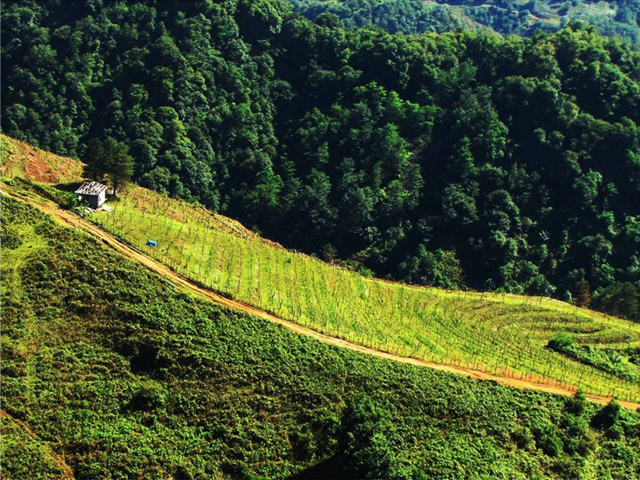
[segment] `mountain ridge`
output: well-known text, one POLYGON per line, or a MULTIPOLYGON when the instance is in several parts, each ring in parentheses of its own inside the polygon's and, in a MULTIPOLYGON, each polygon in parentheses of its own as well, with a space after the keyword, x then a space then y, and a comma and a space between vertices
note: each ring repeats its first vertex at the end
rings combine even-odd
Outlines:
POLYGON ((324 13, 336 15, 345 25, 351 28, 374 26, 393 33, 398 32, 413 34, 428 32, 443 32, 463 28, 480 31, 487 30, 506 36, 511 35, 532 36, 535 32, 546 31, 551 33, 573 22, 582 22, 593 25, 602 34, 621 38, 639 48, 640 44, 640 1, 573 1, 524 0, 507 2, 502 0, 474 1, 454 0, 433 0, 423 1, 401 0, 338 1, 332 0, 289 0, 296 10, 314 21, 324 13))

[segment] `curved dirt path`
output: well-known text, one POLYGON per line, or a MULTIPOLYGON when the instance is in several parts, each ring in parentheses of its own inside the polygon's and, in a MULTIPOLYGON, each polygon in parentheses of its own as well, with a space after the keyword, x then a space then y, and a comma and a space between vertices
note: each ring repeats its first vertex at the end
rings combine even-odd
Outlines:
MULTIPOLYGON (((226 297, 199 285, 195 282, 177 273, 165 265, 140 252, 99 227, 68 211, 60 208, 52 203, 30 199, 17 194, 3 184, 3 193, 11 197, 44 211, 65 224, 78 228, 97 238, 117 252, 143 265, 148 269, 166 279, 176 286, 234 310, 241 311, 280 325, 296 333, 312 337, 325 343, 385 359, 466 376, 482 380, 491 380, 506 386, 568 396, 574 395, 576 390, 556 385, 549 385, 513 377, 497 375, 489 372, 452 365, 435 363, 385 352, 320 333, 320 332, 284 319, 252 306, 226 297)), ((611 401, 612 397, 586 393, 587 398, 594 403, 606 404, 611 401)), ((630 409, 640 409, 640 402, 617 400, 620 405, 630 409)))

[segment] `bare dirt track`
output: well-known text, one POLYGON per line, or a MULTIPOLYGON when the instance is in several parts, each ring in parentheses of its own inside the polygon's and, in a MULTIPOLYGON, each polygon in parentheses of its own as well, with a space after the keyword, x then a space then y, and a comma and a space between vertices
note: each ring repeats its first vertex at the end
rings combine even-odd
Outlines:
MULTIPOLYGON (((481 380, 490 380, 511 387, 569 396, 574 395, 576 390, 560 386, 535 382, 529 380, 493 374, 489 372, 452 365, 440 364, 381 351, 327 335, 279 317, 244 303, 228 298, 201 286, 125 243, 99 227, 68 211, 64 210, 49 202, 24 197, 12 191, 10 187, 3 184, 2 193, 29 204, 44 211, 65 224, 84 231, 119 253, 143 265, 148 269, 169 281, 177 287, 234 310, 241 311, 280 325, 296 333, 312 337, 325 343, 385 359, 466 376, 481 380)), ((593 403, 605 404, 611 401, 611 397, 585 393, 593 403)), ((640 402, 617 400, 620 405, 630 409, 640 409, 640 402)))

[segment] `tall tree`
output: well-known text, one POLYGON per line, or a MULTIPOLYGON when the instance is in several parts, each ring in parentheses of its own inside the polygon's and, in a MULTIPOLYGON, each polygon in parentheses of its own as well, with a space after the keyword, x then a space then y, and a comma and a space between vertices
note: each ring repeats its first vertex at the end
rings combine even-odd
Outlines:
POLYGON ((134 163, 133 159, 129 154, 129 149, 127 145, 108 136, 103 143, 100 139, 93 139, 89 141, 85 158, 86 165, 84 171, 84 176, 99 181, 105 181, 109 182, 114 192, 115 196, 126 183, 130 181, 134 170, 134 163))

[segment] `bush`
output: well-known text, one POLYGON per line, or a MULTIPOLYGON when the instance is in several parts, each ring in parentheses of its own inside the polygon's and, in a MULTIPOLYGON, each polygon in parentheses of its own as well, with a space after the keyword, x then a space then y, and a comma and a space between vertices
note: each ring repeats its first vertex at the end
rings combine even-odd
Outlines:
POLYGON ((592 419, 591 424, 594 428, 605 430, 619 424, 621 413, 621 406, 613 399, 609 404, 602 408, 592 419))
POLYGON ((349 402, 343 418, 343 444, 346 461, 355 475, 365 478, 391 478, 391 471, 396 469, 397 464, 394 450, 389 439, 395 432, 395 428, 392 422, 390 413, 382 406, 373 402, 369 395, 355 395, 349 402))
POLYGON ((11 249, 17 249, 22 245, 22 241, 20 236, 13 228, 3 225, 2 226, 0 232, 1 232, 2 238, 1 244, 2 248, 11 249))
POLYGON ((134 393, 129 403, 129 408, 133 411, 143 411, 147 412, 159 409, 165 405, 166 399, 166 393, 161 384, 153 381, 148 381, 141 385, 134 393))
POLYGON ((625 380, 636 381, 640 378, 640 371, 633 366, 623 362, 622 357, 618 351, 598 349, 589 345, 583 346, 574 344, 573 339, 565 334, 559 334, 552 338, 547 344, 547 348, 568 356, 580 362, 594 367, 617 376, 625 380))
POLYGON ((537 448, 541 450, 546 454, 552 457, 557 457, 563 452, 563 445, 562 441, 558 435, 558 427, 548 421, 543 421, 535 424, 533 428, 533 432, 537 448))
POLYGON ((520 449, 529 449, 533 445, 534 437, 532 433, 527 427, 520 426, 510 434, 513 440, 520 449))
POLYGON ((567 400, 566 405, 567 412, 577 415, 582 415, 588 407, 589 403, 585 393, 581 390, 578 390, 574 396, 567 400))
POLYGON ((574 346, 574 342, 572 338, 568 334, 564 333, 560 333, 555 336, 548 342, 547 347, 550 349, 560 352, 565 352, 574 346))

